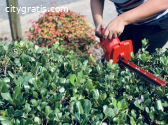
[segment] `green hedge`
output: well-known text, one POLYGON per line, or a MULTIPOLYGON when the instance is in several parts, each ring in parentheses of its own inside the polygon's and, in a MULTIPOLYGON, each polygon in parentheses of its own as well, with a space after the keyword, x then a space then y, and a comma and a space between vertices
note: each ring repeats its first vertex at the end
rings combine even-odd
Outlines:
MULTIPOLYGON (((116 64, 112 65, 112 61, 103 65, 93 60, 93 66, 90 65, 87 60, 77 57, 72 51, 68 54, 64 54, 64 48, 56 42, 50 49, 46 48, 40 48, 27 41, 27 42, 14 43, 14 45, 6 45, 0 44, 0 120, 0 124, 5 125, 37 125, 41 124, 50 125, 102 125, 118 124, 131 125, 164 124, 168 124, 168 86, 157 87, 145 81, 127 69, 121 68, 116 64)), ((137 55, 133 55, 132 61, 147 70, 159 77, 167 81, 168 71, 168 51, 162 53, 159 49, 156 54, 150 55, 142 48, 137 55)), ((146 40, 144 40, 142 44, 146 45, 146 40)))

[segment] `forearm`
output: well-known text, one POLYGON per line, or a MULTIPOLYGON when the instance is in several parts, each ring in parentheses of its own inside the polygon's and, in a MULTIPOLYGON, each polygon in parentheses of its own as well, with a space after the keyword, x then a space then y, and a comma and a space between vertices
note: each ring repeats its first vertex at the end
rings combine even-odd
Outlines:
POLYGON ((168 0, 147 0, 146 2, 139 6, 131 10, 124 13, 117 17, 118 19, 123 20, 124 24, 126 25, 134 23, 143 21, 149 19, 154 16, 158 13, 167 9, 168 7, 168 0))
POLYGON ((103 21, 102 17, 103 17, 104 2, 104 0, 90 0, 91 7, 93 19, 96 26, 99 22, 103 21))

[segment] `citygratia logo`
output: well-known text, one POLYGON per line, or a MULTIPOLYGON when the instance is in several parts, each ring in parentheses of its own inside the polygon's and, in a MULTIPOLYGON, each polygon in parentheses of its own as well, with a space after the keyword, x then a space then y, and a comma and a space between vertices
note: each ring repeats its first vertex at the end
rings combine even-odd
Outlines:
POLYGON ((39 6, 33 7, 16 7, 11 5, 11 7, 6 7, 5 10, 7 12, 16 12, 18 15, 21 11, 22 14, 25 14, 29 12, 43 12, 41 13, 50 12, 56 12, 54 11, 59 12, 68 12, 69 11, 68 7, 50 7, 52 8, 48 9, 47 8, 42 6, 42 4, 39 8, 39 6))

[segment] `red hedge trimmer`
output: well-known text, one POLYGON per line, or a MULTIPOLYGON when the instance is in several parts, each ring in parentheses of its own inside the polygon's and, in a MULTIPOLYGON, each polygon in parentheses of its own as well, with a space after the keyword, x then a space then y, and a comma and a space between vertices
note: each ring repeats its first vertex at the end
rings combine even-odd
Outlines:
MULTIPOLYGON (((101 46, 104 51, 104 53, 106 61, 110 61, 111 59, 113 60, 113 64, 118 63, 123 65, 134 72, 142 77, 146 80, 148 81, 159 85, 162 86, 166 85, 166 82, 157 77, 143 69, 133 63, 128 60, 131 59, 131 52, 133 52, 133 48, 132 41, 130 40, 128 40, 120 42, 121 41, 117 38, 115 39, 110 39, 112 40, 106 39, 104 40, 100 39, 101 46)), ((106 30, 102 30, 102 35, 104 35, 105 31, 106 30)))

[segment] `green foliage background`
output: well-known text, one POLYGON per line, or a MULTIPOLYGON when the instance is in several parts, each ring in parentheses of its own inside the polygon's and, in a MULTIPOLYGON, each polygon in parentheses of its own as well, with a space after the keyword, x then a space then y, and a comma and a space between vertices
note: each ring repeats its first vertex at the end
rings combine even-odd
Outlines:
MULTIPOLYGON (((64 48, 57 42, 49 49, 36 46, 29 42, 21 42, 19 43, 15 42, 14 45, 6 45, 0 44, 0 124, 5 125, 36 125, 40 124, 57 125, 83 125, 90 124, 94 125, 127 124, 137 125, 158 124, 168 124, 168 89, 167 85, 162 87, 157 87, 145 81, 127 69, 121 68, 116 64, 112 65, 112 61, 109 62, 103 65, 99 63, 99 59, 97 62, 93 61, 93 66, 90 65, 87 60, 78 57, 71 51, 67 54, 64 53, 64 48)), ((143 40, 143 47, 137 55, 132 54, 132 61, 157 76, 167 81, 168 71, 168 51, 164 52, 158 50, 156 54, 150 55, 145 51, 145 47, 148 41, 143 40)))

